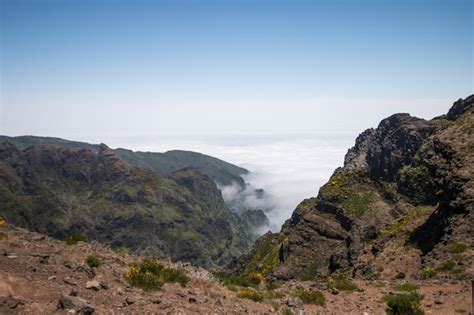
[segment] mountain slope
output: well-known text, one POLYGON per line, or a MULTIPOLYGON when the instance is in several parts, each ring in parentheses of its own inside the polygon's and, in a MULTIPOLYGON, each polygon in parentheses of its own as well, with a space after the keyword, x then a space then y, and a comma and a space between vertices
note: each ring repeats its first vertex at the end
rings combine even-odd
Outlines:
POLYGON ((432 277, 438 270, 439 276, 451 278, 473 277, 472 259, 474 240, 473 198, 474 158, 474 95, 455 103, 447 115, 428 121, 405 114, 394 115, 382 121, 376 129, 368 129, 357 138, 355 146, 348 151, 343 167, 335 171, 328 183, 321 188, 317 197, 302 201, 278 234, 267 234, 258 241, 251 252, 235 262, 231 267, 235 273, 244 274, 259 272, 270 278, 288 279, 297 277, 306 279, 326 276, 334 272, 342 272, 367 278, 391 278, 401 275, 411 277, 424 277, 427 271, 433 270, 432 277))
MULTIPOLYGON (((169 175, 175 171, 185 168, 191 167, 208 176, 220 185, 230 185, 236 182, 243 188, 246 185, 240 175, 248 174, 247 170, 210 156, 191 151, 175 150, 162 153, 133 151, 121 148, 114 150, 119 157, 133 165, 150 169, 165 175, 169 175)), ((4 141, 8 141, 14 144, 17 148, 24 149, 41 144, 53 144, 68 148, 79 149, 88 149, 96 153, 100 150, 100 146, 83 142, 71 141, 58 138, 49 137, 21 136, 16 137, 0 136, 0 142, 4 141)))
POLYGON ((211 266, 225 263, 233 256, 239 255, 249 246, 250 240, 247 226, 239 217, 228 210, 216 185, 210 178, 191 169, 180 170, 168 176, 163 176, 151 170, 130 165, 105 145, 100 145, 97 153, 87 149, 72 149, 54 145, 38 145, 21 151, 8 142, 1 142, 0 147, 0 214, 12 223, 39 232, 46 233, 60 239, 77 232, 113 247, 125 246, 140 254, 162 257, 170 257, 174 260, 189 261, 201 266, 211 266))

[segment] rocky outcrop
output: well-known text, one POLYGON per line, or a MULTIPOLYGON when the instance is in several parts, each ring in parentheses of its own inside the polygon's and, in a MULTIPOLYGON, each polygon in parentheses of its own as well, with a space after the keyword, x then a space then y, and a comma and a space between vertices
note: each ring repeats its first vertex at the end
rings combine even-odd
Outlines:
POLYGON ((247 249, 251 241, 251 235, 247 226, 238 216, 229 211, 215 183, 208 177, 190 169, 176 172, 169 176, 163 176, 151 170, 134 166, 122 160, 115 152, 102 143, 97 153, 87 149, 72 149, 49 144, 30 147, 22 151, 8 142, 2 142, 0 146, 0 215, 5 217, 11 223, 61 239, 73 234, 83 234, 87 239, 96 240, 112 247, 128 247, 132 252, 150 256, 169 257, 175 260, 188 261, 201 266, 213 266, 223 264, 247 249))
MULTIPOLYGON (((258 242, 250 254, 241 258, 241 263, 233 263, 233 272, 241 274, 259 272, 268 278, 288 279, 297 277, 306 278, 319 277, 342 271, 365 277, 395 277, 397 273, 421 277, 423 268, 436 269, 443 262, 466 258, 474 246, 473 213, 474 144, 472 135, 474 131, 474 95, 455 103, 447 115, 428 121, 405 114, 397 114, 383 120, 376 129, 369 129, 361 134, 346 155, 343 167, 336 170, 328 183, 321 188, 317 197, 305 200, 297 207, 292 216, 283 226, 281 232, 258 242), (279 248, 285 249, 284 259, 273 259, 279 248), (463 254, 456 256, 447 249, 455 246, 463 254), (399 257, 411 257, 401 262, 399 257)), ((456 274, 447 273, 443 276, 457 277, 468 275, 471 269, 470 265, 456 269, 456 274)))

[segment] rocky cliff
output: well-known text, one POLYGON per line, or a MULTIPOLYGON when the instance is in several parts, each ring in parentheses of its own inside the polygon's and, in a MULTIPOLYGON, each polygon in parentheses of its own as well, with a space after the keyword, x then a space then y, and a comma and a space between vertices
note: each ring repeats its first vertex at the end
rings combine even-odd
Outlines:
POLYGON ((138 254, 161 257, 169 257, 175 260, 188 261, 201 266, 211 266, 223 264, 233 256, 241 254, 250 244, 249 228, 239 217, 229 211, 216 185, 209 177, 189 168, 174 172, 167 177, 152 170, 131 165, 119 157, 115 151, 102 144, 96 152, 89 149, 74 149, 50 144, 38 145, 21 150, 6 140, 0 144, 0 213, 8 222, 61 239, 74 234, 83 234, 87 239, 99 241, 114 248, 126 247, 138 254))
POLYGON ((397 114, 383 120, 376 129, 369 129, 361 134, 346 155, 343 167, 336 170, 328 182, 321 188, 317 197, 304 200, 277 234, 268 234, 259 239, 252 251, 230 266, 234 273, 243 274, 258 272, 269 278, 287 279, 294 278, 314 279, 327 276, 335 272, 369 279, 403 277, 435 277, 463 279, 473 276, 472 258, 474 242, 473 236, 474 174, 474 95, 454 103, 448 114, 428 121, 405 114, 397 114))

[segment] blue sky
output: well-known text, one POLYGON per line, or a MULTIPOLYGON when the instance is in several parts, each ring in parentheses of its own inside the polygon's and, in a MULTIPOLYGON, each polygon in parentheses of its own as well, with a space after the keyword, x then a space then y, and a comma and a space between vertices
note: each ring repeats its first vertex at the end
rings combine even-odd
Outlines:
POLYGON ((0 134, 35 134, 74 137, 85 134, 236 133, 286 133, 353 130, 359 131, 377 124, 379 120, 395 112, 407 112, 427 118, 444 113, 455 100, 473 93, 473 1, 444 0, 434 1, 268 1, 111 1, 15 1, 1 0, 1 81, 0 134))

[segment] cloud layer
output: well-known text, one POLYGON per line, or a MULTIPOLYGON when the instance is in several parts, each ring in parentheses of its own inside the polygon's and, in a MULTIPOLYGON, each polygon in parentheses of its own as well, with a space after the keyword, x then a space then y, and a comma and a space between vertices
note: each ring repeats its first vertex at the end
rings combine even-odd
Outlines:
MULTIPOLYGON (((243 136, 185 136, 116 138, 103 139, 112 147, 125 147, 135 150, 160 152, 175 149, 191 150, 214 156, 229 162, 247 168, 251 173, 244 178, 250 185, 240 195, 241 201, 250 208, 257 208, 266 211, 270 224, 270 229, 274 231, 279 230, 282 224, 289 218, 296 207, 303 199, 316 196, 319 188, 325 183, 336 168, 342 165, 344 156, 348 148, 352 147, 356 134, 332 134, 271 136, 267 135, 243 136), (254 191, 257 187, 265 190, 265 198, 258 198, 254 191)), ((221 187, 224 198, 228 200, 235 198, 239 191, 237 186, 221 187)))

